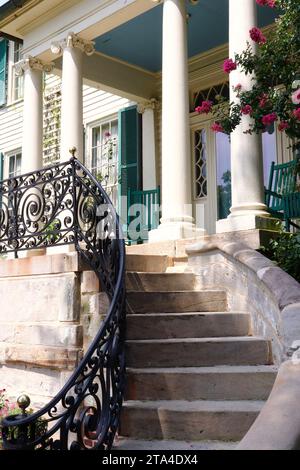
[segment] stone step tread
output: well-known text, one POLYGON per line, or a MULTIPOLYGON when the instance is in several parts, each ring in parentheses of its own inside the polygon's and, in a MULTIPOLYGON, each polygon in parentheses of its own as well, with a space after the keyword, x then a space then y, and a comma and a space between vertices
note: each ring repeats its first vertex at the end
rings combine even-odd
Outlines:
POLYGON ((158 277, 162 276, 169 277, 179 277, 183 276, 188 277, 195 277, 195 274, 193 273, 183 273, 169 272, 159 273, 153 272, 133 271, 126 271, 127 275, 141 275, 147 277, 158 276, 158 277))
POLYGON ((138 314, 140 313, 134 313, 129 316, 132 318, 136 318, 159 317, 166 317, 170 318, 175 317, 179 317, 179 318, 183 316, 187 317, 188 316, 210 317, 217 316, 223 316, 225 315, 229 317, 232 316, 238 316, 249 317, 250 315, 249 313, 245 312, 233 312, 224 311, 222 312, 176 312, 172 313, 168 312, 150 313, 138 314))
POLYGON ((239 315, 250 315, 249 313, 245 312, 232 311, 228 311, 224 310, 225 311, 191 311, 185 312, 187 311, 177 312, 157 312, 135 313, 129 313, 130 317, 139 317, 141 318, 149 316, 153 317, 160 316, 169 316, 170 314, 170 317, 179 315, 179 317, 183 315, 200 315, 204 316, 217 315, 232 315, 230 314, 239 315))
POLYGON ((159 440, 142 440, 127 438, 120 436, 116 438, 114 445, 113 450, 136 450, 147 451, 170 450, 184 450, 188 451, 197 450, 235 450, 238 445, 238 442, 214 441, 193 441, 159 440))
POLYGON ((206 338, 179 338, 163 339, 131 340, 127 340, 128 344, 136 343, 141 344, 163 344, 167 343, 171 344, 180 343, 222 343, 227 342, 225 343, 236 342, 247 342, 256 341, 267 342, 269 341, 262 337, 250 336, 239 336, 235 337, 220 337, 210 338, 212 337, 206 338))
POLYGON ((266 400, 269 396, 275 381, 277 373, 277 369, 271 366, 225 366, 185 367, 175 368, 151 368, 147 369, 127 368, 127 379, 126 399, 131 400, 148 400, 152 401, 157 400, 185 400, 189 401, 200 400, 227 400, 231 401, 242 400, 266 400))
POLYGON ((127 373, 132 374, 254 374, 267 373, 273 375, 278 373, 278 367, 274 365, 244 366, 245 365, 240 366, 232 365, 234 366, 223 365, 218 366, 204 367, 190 367, 148 368, 141 368, 127 367, 127 373))
POLYGON ((227 293, 222 290, 205 290, 201 291, 185 290, 165 290, 163 291, 131 291, 127 293, 127 310, 131 313, 179 312, 200 311, 215 311, 217 310, 224 311, 228 310, 227 299, 227 293))
POLYGON ((211 412, 215 413, 232 412, 260 412, 265 403, 264 401, 248 400, 229 401, 229 400, 218 401, 200 400, 193 401, 179 400, 144 401, 128 400, 123 405, 126 409, 130 408, 150 410, 158 410, 163 409, 171 411, 188 413, 195 412, 211 412))
POLYGON ((216 290, 210 289, 204 289, 202 290, 180 290, 162 291, 148 292, 132 290, 133 291, 129 291, 130 295, 135 294, 143 294, 148 296, 152 296, 155 294, 159 295, 160 294, 166 296, 174 295, 178 294, 191 295, 197 296, 195 295, 206 295, 215 294, 213 295, 220 294, 225 295, 227 294, 225 290, 217 289, 216 290))

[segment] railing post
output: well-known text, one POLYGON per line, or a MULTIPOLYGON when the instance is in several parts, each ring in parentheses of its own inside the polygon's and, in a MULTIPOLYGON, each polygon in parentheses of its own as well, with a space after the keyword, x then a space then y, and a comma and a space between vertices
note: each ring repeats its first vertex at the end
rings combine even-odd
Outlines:
POLYGON ((76 176, 76 158, 75 154, 76 152, 76 148, 74 147, 69 150, 69 151, 72 155, 72 157, 70 161, 72 168, 72 178, 73 200, 73 219, 74 241, 75 247, 77 250, 78 246, 78 204, 77 197, 76 176))

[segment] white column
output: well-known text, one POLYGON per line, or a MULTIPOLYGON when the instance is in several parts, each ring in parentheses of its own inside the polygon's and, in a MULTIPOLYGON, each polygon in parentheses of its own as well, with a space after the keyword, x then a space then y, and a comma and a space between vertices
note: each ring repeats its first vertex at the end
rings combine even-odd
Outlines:
POLYGON ((83 53, 90 55, 94 53, 94 43, 90 41, 85 41, 73 33, 69 33, 67 39, 61 43, 52 45, 52 53, 63 53, 62 78, 62 94, 61 117, 61 162, 71 159, 69 150, 74 147, 76 148, 76 155, 79 160, 83 161, 83 53))
POLYGON ((195 227, 192 215, 191 155, 190 142, 189 115, 188 57, 187 50, 187 15, 185 5, 185 0, 164 0, 163 13, 163 54, 162 77, 162 219, 159 229, 150 233, 149 241, 154 241, 178 239, 193 236, 195 227))
POLYGON ((28 57, 17 65, 16 70, 18 74, 24 73, 24 104, 23 127, 22 165, 22 174, 43 168, 43 72, 50 72, 52 69, 52 64, 46 64, 40 60, 32 57, 28 57))
MULTIPOLYGON (((231 214, 227 219, 217 222, 217 232, 222 232, 260 228, 269 222, 265 219, 269 216, 264 200, 263 162, 261 135, 253 134, 252 136, 243 132, 248 129, 251 122, 251 117, 245 115, 237 129, 231 135, 231 161, 232 183, 232 203, 231 214)), ((257 46, 250 38, 249 33, 250 29, 257 25, 257 9, 256 0, 229 0, 229 57, 234 60, 235 53, 240 53, 247 48, 247 40, 255 51, 257 46)), ((242 90, 248 90, 252 88, 254 82, 252 76, 244 74, 239 68, 230 74, 230 83, 231 95, 230 100, 236 102, 238 99, 232 88, 238 84, 242 85, 242 90)))

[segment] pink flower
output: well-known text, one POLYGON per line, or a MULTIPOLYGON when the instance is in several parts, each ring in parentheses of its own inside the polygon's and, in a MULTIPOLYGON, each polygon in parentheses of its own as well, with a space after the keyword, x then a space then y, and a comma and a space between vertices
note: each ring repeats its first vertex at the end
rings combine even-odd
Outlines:
POLYGON ((254 27, 249 31, 251 39, 256 43, 260 45, 265 44, 266 42, 266 38, 262 33, 260 29, 256 27, 254 27))
POLYGON ((211 112, 213 103, 214 102, 210 101, 207 100, 202 102, 201 106, 199 106, 194 110, 200 114, 207 114, 211 112))
POLYGON ((242 87, 242 86, 239 82, 237 85, 233 87, 233 89, 236 93, 237 92, 241 91, 242 87))
POLYGON ((110 138, 111 137, 111 133, 109 131, 105 131, 104 135, 106 138, 110 138))
POLYGON ((241 110, 242 114, 247 115, 248 115, 252 114, 253 110, 252 106, 248 105, 245 105, 241 110))
POLYGON ((260 98, 259 105, 259 107, 264 108, 267 102, 269 97, 268 96, 268 95, 264 93, 260 98))
POLYGON ((292 95, 292 102, 296 105, 300 104, 300 87, 299 89, 295 91, 292 95))
POLYGON ((277 119, 278 118, 277 113, 273 112, 273 113, 268 114, 262 117, 262 123, 266 126, 273 124, 277 119))
POLYGON ((232 71, 237 69, 237 64, 231 59, 226 59, 224 62, 223 66, 223 70, 224 72, 229 74, 232 71))
POLYGON ((293 114, 296 119, 296 120, 300 120, 300 107, 297 108, 297 109, 293 111, 293 114))
POLYGON ((286 121, 280 121, 280 122, 278 126, 278 130, 281 132, 282 132, 289 128, 289 123, 286 121))
POLYGON ((217 132, 224 132, 224 130, 221 124, 220 124, 216 122, 213 125, 212 123, 211 129, 212 131, 217 132))
POLYGON ((256 3, 261 6, 269 6, 270 8, 274 8, 276 5, 276 0, 256 0, 256 3))

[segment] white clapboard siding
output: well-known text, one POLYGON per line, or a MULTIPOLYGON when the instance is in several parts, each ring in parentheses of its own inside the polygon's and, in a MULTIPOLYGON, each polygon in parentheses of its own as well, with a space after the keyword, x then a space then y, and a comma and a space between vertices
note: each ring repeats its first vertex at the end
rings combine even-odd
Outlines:
POLYGON ((117 113, 121 109, 131 104, 127 99, 93 88, 84 85, 83 90, 83 120, 85 125, 112 115, 117 113))
POLYGON ((21 101, 11 106, 0 108, 0 152, 4 153, 8 153, 15 150, 20 148, 22 145, 23 116, 23 115, 23 102, 21 101))
MULTIPOLYGON (((101 120, 116 114, 119 110, 132 104, 127 99, 84 85, 83 88, 83 118, 85 126, 98 120, 101 120)), ((0 152, 5 154, 18 149, 22 146, 23 114, 23 101, 17 103, 6 107, 0 108, 0 152)), ((44 89, 46 94, 61 84, 61 77, 51 74, 46 76, 44 89)))

